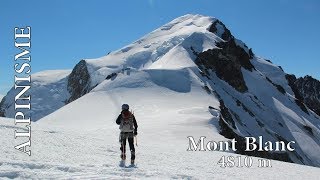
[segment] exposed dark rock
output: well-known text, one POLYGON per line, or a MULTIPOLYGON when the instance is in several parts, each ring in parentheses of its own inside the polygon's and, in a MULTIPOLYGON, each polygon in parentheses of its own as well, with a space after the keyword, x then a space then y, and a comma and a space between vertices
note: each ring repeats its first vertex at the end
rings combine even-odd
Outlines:
POLYGON ((276 86, 277 90, 283 94, 287 93, 286 92, 284 88, 280 85, 276 84, 273 84, 276 86))
POLYGON ((228 58, 230 60, 234 62, 239 64, 240 62, 241 67, 243 67, 248 70, 251 71, 256 68, 252 65, 250 61, 251 57, 250 56, 244 49, 237 45, 236 44, 234 39, 229 40, 231 41, 225 42, 221 42, 217 43, 217 46, 221 48, 222 48, 223 54, 225 54, 228 58))
POLYGON ((208 94, 211 94, 211 92, 210 88, 206 85, 204 85, 203 88, 208 94))
POLYGON ((302 97, 305 104, 312 110, 320 116, 320 81, 310 76, 306 76, 304 77, 298 78, 294 83, 302 97))
POLYGON ((225 106, 223 101, 221 99, 220 101, 220 110, 221 114, 226 122, 230 125, 235 129, 237 129, 235 125, 235 123, 230 113, 228 108, 225 106))
POLYGON ((298 89, 296 85, 295 86, 295 81, 297 80, 295 76, 295 75, 290 74, 286 74, 285 76, 288 82, 288 84, 291 88, 294 93, 296 99, 303 100, 303 98, 298 89))
POLYGON ((196 52, 192 46, 190 48, 192 52, 195 56, 198 56, 198 52, 196 52))
POLYGON ((86 62, 85 60, 81 60, 74 68, 68 78, 68 84, 67 88, 71 96, 70 97, 67 102, 68 103, 69 103, 79 98, 90 91, 90 75, 87 68, 86 62))
POLYGON ((272 63, 272 61, 267 59, 266 60, 267 62, 272 63))
POLYGON ((219 110, 211 106, 207 107, 210 109, 217 110, 219 110))
MULTIPOLYGON (((233 56, 233 58, 236 58, 244 68, 251 71, 254 67, 250 62, 250 60, 254 55, 251 48, 249 50, 249 54, 242 48, 240 46, 236 45, 234 36, 231 34, 230 30, 226 28, 226 27, 221 21, 217 20, 210 26, 209 31, 219 36, 218 31, 217 25, 219 24, 220 25, 223 27, 223 34, 222 32, 221 37, 224 41, 225 42, 220 42, 216 45, 219 47, 223 49, 226 55, 227 53, 229 56, 233 56)), ((245 47, 247 47, 246 44, 245 47)))
POLYGON ((282 127, 284 127, 282 123, 278 122, 278 124, 282 127))
POLYGON ((203 71, 199 71, 199 73, 202 75, 200 76, 207 77, 205 78, 212 79, 208 76, 209 72, 207 70, 205 74, 203 71))
MULTIPOLYGON (((299 89, 295 83, 297 80, 295 76, 293 75, 286 74, 286 76, 285 76, 288 82, 288 84, 291 88, 294 94, 296 99, 295 100, 296 104, 300 107, 301 110, 308 114, 309 114, 309 113, 305 105, 304 104, 304 99, 302 95, 301 94, 299 89)), ((301 86, 300 88, 302 88, 301 86)), ((320 115, 320 112, 319 113, 320 115)))
POLYGON ((286 92, 284 88, 280 85, 277 84, 273 82, 267 77, 266 76, 267 81, 271 83, 272 85, 276 87, 276 88, 280 93, 285 94, 286 92))
POLYGON ((314 135, 311 127, 310 127, 306 125, 303 126, 305 130, 307 130, 309 134, 314 135))
POLYGON ((221 38, 226 41, 229 41, 234 38, 231 33, 221 21, 217 20, 214 22, 212 22, 214 23, 210 26, 209 31, 217 35, 221 38), (225 31, 220 35, 222 36, 219 36, 218 31, 218 27, 216 26, 221 25, 223 27, 223 31, 225 31))
POLYGON ((109 74, 106 78, 106 80, 108 80, 112 78, 115 78, 117 75, 117 73, 113 73, 109 74))
POLYGON ((250 48, 249 51, 250 59, 254 57, 255 56, 252 50, 252 48, 250 48))
POLYGON ((237 135, 227 124, 223 119, 224 118, 220 116, 219 122, 220 130, 220 134, 229 139, 232 139, 236 137, 237 135))
MULTIPOLYGON (((248 89, 243 78, 241 67, 251 71, 255 69, 250 60, 254 55, 251 48, 249 51, 249 53, 241 47, 237 45, 234 38, 230 32, 223 23, 218 20, 213 23, 209 29, 209 31, 221 37, 224 41, 219 42, 215 45, 220 48, 210 49, 204 52, 199 53, 195 52, 193 53, 198 56, 195 61, 199 68, 205 73, 209 76, 208 69, 215 71, 218 77, 226 82, 240 92, 246 92, 248 89), (217 25, 221 25, 219 31, 217 25), (217 32, 221 31, 221 27, 223 27, 223 32, 217 32)), ((193 50, 192 46, 190 50, 193 50)))
POLYGON ((262 128, 265 126, 261 121, 257 120, 256 120, 259 126, 262 128))
POLYGON ((284 72, 283 68, 280 66, 278 66, 281 71, 284 72))
POLYGON ((7 108, 4 107, 5 97, 3 97, 0 103, 0 117, 5 117, 5 109, 7 108))
POLYGON ((229 59, 228 55, 224 53, 224 51, 220 49, 213 49, 200 53, 199 54, 197 60, 196 58, 196 63, 199 67, 200 69, 204 69, 201 66, 205 67, 205 69, 210 69, 214 70, 219 78, 226 81, 226 82, 240 92, 244 92, 248 90, 242 75, 241 68, 240 64, 235 63, 230 60, 229 59))

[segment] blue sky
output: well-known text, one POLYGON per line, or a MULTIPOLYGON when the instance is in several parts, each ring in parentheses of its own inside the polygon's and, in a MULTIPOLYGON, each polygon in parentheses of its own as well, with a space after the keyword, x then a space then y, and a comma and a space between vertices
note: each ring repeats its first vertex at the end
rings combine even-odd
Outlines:
POLYGON ((84 58, 95 58, 100 57, 111 51, 116 50, 130 43, 175 18, 188 13, 212 16, 220 19, 231 31, 234 36, 243 41, 252 48, 255 54, 271 60, 276 64, 282 66, 287 73, 291 73, 301 76, 308 74, 320 79, 320 34, 320 1, 316 0, 222 0, 126 0, 106 1, 102 0, 80 1, 72 1, 56 0, 52 1, 20 0, 1 0, 0 5, 0 94, 5 94, 8 89, 13 86, 14 64, 14 54, 18 53, 14 46, 14 27, 28 25, 32 26, 32 73, 49 69, 71 69, 79 61, 84 58))

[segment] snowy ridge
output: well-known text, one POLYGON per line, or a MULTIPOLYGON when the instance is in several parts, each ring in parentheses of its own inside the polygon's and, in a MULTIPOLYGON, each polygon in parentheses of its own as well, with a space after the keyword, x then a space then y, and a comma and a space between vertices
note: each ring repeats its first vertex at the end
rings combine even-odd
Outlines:
POLYGON ((176 19, 145 36, 135 42, 134 43, 101 58, 95 59, 90 59, 86 60, 90 74, 93 80, 92 85, 93 86, 103 81, 108 74, 119 71, 123 68, 129 67, 141 70, 144 69, 153 69, 159 67, 159 66, 166 69, 171 68, 177 69, 178 68, 182 68, 190 66, 195 66, 195 64, 191 62, 188 63, 188 57, 190 53, 184 54, 186 50, 184 46, 189 50, 188 44, 192 43, 196 39, 203 42, 196 44, 200 46, 194 47, 200 52, 216 46, 212 39, 219 38, 213 34, 210 34, 206 32, 210 26, 214 18, 197 15, 186 15, 177 19, 176 19), (186 59, 186 61, 180 62, 175 60, 168 61, 172 56, 169 54, 178 54, 180 53, 180 60, 186 59), (170 64, 171 61, 174 63, 181 63, 179 64, 170 64))
MULTIPOLYGON (((53 112, 61 107, 65 105, 65 102, 68 98, 70 96, 67 90, 67 77, 71 71, 69 70, 48 70, 40 72, 30 75, 32 76, 31 83, 32 89, 31 87, 29 93, 31 96, 31 103, 32 109, 28 112, 32 114, 32 120, 35 121, 53 112)), ((7 94, 3 100, 5 100, 1 104, 0 109, 5 111, 6 117, 14 117, 15 113, 14 106, 14 98, 18 91, 12 88, 7 94)))

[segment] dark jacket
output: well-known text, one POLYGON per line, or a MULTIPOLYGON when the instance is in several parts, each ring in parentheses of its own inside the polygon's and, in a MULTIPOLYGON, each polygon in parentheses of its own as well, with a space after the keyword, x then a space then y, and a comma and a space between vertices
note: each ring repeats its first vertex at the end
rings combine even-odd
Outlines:
MULTIPOLYGON (((134 115, 132 113, 134 127, 134 131, 137 132, 137 130, 138 126, 134 115)), ((124 111, 122 111, 116 120, 116 122, 119 126, 120 125, 122 118, 122 112, 124 111)))

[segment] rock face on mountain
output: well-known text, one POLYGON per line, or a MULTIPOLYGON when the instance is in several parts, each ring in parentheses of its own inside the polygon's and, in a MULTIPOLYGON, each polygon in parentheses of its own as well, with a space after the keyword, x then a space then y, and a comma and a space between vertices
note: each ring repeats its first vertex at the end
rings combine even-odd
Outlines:
POLYGON ((69 103, 77 99, 87 93, 90 89, 90 75, 88 71, 86 62, 85 60, 81 60, 74 68, 71 73, 68 77, 68 84, 67 88, 70 94, 70 98, 67 101, 67 103, 69 103))
MULTIPOLYGON (((81 97, 90 91, 93 88, 90 86, 91 80, 90 75, 87 68, 87 64, 85 60, 81 60, 73 69, 70 74, 70 70, 63 70, 45 71, 37 73, 32 75, 32 87, 30 91, 31 99, 31 103, 32 109, 28 113, 32 114, 31 121, 36 121, 45 116, 53 112, 67 104, 81 97)), ((14 117, 15 114, 13 98, 19 92, 13 88, 9 92, 2 100, 0 104, 0 116, 5 117, 14 117)))
POLYGON ((230 32, 223 23, 217 20, 210 27, 209 31, 218 35, 218 36, 224 40, 219 42, 216 45, 218 48, 208 50, 197 54, 196 62, 200 69, 204 71, 208 76, 208 69, 215 71, 218 77, 226 81, 233 87, 240 92, 244 92, 248 90, 243 78, 241 67, 251 71, 255 68, 253 66, 250 62, 250 59, 253 58, 252 54, 248 51, 236 44, 235 39, 230 32))
POLYGON ((296 103, 301 109, 302 110, 306 113, 309 113, 304 103, 305 103, 303 96, 302 96, 300 91, 298 87, 297 87, 295 83, 296 83, 297 80, 295 76, 293 75, 286 74, 286 78, 287 80, 289 85, 294 93, 296 99, 295 100, 296 103))
POLYGON ((5 117, 5 111, 6 107, 4 105, 5 101, 6 101, 4 96, 1 100, 0 105, 0 117, 5 117))
POLYGON ((312 110, 320 116, 320 81, 310 76, 301 77, 297 79, 294 75, 287 75, 290 76, 291 81, 294 85, 298 99, 300 99, 312 110))
MULTIPOLYGON (((310 111, 319 112, 319 82, 311 77, 299 78, 287 74, 278 66, 273 64, 268 60, 256 56, 246 44, 232 35, 230 30, 220 21, 215 18, 198 15, 185 15, 172 21, 144 36, 140 39, 119 50, 112 52, 102 58, 81 60, 71 71, 47 72, 33 76, 32 97, 32 112, 37 120, 53 112, 64 107, 79 107, 77 103, 97 92, 108 97, 103 103, 120 104, 123 98, 114 94, 128 93, 135 98, 134 104, 139 99, 145 99, 145 91, 152 89, 149 93, 154 94, 150 99, 162 99, 164 95, 175 95, 167 104, 181 111, 180 107, 175 107, 175 97, 189 97, 194 96, 198 99, 212 100, 193 106, 205 108, 209 106, 215 109, 215 118, 219 113, 218 123, 213 123, 220 132, 219 136, 225 138, 236 138, 239 142, 239 149, 236 153, 258 156, 320 167, 320 117, 310 111), (264 141, 281 141, 286 142, 295 141, 295 152, 245 152, 241 143, 246 136, 255 137, 263 136, 264 141)), ((0 104, 0 115, 8 117, 14 117, 13 100, 16 93, 12 88, 0 104)), ((140 114, 149 114, 141 109, 140 114)), ((89 107, 85 111, 95 111, 89 107)), ((193 109, 191 113, 199 112, 193 109)), ((210 113, 205 115, 210 118, 210 113)))

